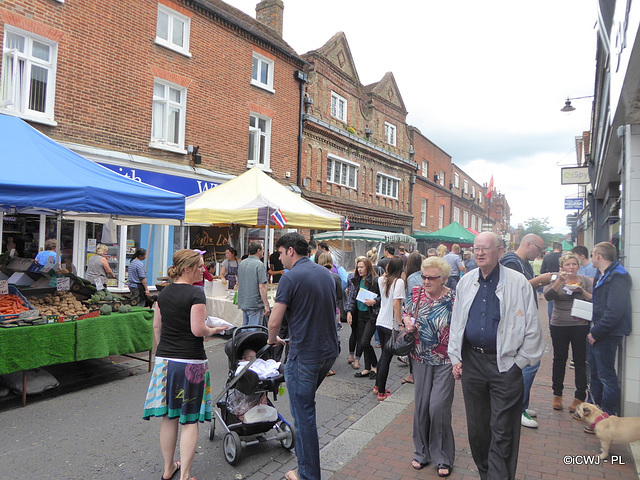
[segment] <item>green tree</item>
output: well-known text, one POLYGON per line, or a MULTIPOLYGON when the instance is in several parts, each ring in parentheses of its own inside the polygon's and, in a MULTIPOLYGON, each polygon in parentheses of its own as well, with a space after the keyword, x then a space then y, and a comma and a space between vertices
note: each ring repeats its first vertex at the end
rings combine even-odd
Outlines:
POLYGON ((540 218, 531 217, 524 222, 523 236, 530 233, 537 235, 543 239, 545 247, 551 247, 552 243, 556 241, 561 241, 567 236, 562 234, 549 232, 550 228, 548 217, 540 218))

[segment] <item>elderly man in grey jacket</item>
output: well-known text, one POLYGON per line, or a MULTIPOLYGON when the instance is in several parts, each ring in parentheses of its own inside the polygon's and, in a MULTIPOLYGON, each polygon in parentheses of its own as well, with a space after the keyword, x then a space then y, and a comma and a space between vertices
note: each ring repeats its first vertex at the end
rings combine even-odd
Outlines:
POLYGON ((470 447, 482 480, 502 480, 515 479, 519 444, 523 389, 522 368, 539 362, 543 352, 543 343, 533 290, 523 274, 499 265, 499 260, 504 251, 501 239, 491 232, 483 232, 476 237, 473 250, 478 268, 473 275, 464 275, 457 286, 457 296, 453 310, 448 351, 453 367, 454 378, 462 380, 470 447))

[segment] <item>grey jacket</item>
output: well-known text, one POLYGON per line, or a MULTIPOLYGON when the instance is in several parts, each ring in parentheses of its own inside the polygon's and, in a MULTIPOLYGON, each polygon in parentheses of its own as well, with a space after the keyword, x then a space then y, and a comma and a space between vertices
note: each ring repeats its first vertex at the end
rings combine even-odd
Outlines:
MULTIPOLYGON (((524 275, 500 265, 500 279, 495 291, 500 303, 500 318, 496 341, 498 370, 506 373, 515 363, 521 368, 539 363, 544 347, 533 290, 524 275)), ((451 322, 448 354, 453 365, 461 362, 463 340, 470 309, 479 288, 479 269, 464 275, 458 284, 451 322)))

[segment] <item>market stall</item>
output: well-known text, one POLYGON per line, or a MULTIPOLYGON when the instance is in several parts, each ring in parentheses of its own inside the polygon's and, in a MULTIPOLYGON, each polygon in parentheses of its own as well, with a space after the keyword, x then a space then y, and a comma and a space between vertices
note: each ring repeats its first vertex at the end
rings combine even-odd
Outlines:
POLYGON ((472 246, 476 235, 455 221, 443 228, 434 232, 428 233, 415 233, 412 235, 418 242, 418 246, 421 253, 426 255, 427 249, 440 244, 445 244, 450 248, 452 244, 456 243, 463 247, 467 247, 472 246))
MULTIPOLYGON (((117 174, 68 150, 18 118, 0 114, 0 168, 4 172, 0 178, 0 212, 34 211, 55 215, 58 221, 57 244, 60 249, 60 223, 63 215, 75 213, 93 215, 105 222, 129 219, 180 223, 184 217, 185 196, 144 184, 117 174)), ((153 341, 152 311, 135 308, 131 313, 41 325, 16 326, 0 330, 0 374, 35 368, 48 365, 101 357, 113 354, 125 354, 151 350, 153 341)), ((27 312, 32 322, 34 314, 27 312)))
MULTIPOLYGON (((185 220, 188 223, 204 225, 239 225, 248 227, 265 229, 265 244, 268 250, 268 228, 281 228, 270 215, 278 210, 286 220, 285 228, 326 229, 337 229, 344 228, 344 217, 317 206, 303 198, 267 175, 258 168, 253 168, 235 178, 215 188, 187 198, 185 220)), ((242 324, 242 312, 224 295, 207 295, 207 309, 213 315, 224 319, 236 325, 238 321, 242 324)), ((199 244, 198 248, 207 247, 199 244)))
MULTIPOLYGON (((105 357, 111 355, 128 355, 132 353, 148 352, 149 372, 151 368, 151 351, 153 347, 153 311, 136 306, 131 313, 102 316, 74 321, 22 327, 6 328, 0 332, 0 375, 52 365, 105 357)), ((22 402, 26 405, 26 383, 23 387, 22 402)))
POLYGON ((395 247, 402 245, 409 250, 417 245, 416 240, 411 236, 399 233, 382 231, 367 229, 344 232, 338 231, 334 231, 317 234, 313 237, 316 242, 327 242, 329 246, 329 250, 337 264, 348 270, 354 269, 355 259, 359 256, 365 256, 368 251, 375 247, 379 257, 382 258, 383 250, 385 245, 391 245, 395 247), (344 239, 344 249, 343 246, 343 237, 344 239))

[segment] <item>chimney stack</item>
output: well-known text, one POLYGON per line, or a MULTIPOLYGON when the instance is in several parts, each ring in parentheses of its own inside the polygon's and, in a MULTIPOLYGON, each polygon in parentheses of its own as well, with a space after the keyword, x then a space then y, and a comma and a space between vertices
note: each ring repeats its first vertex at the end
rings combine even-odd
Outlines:
POLYGON ((282 0, 262 0, 256 7, 256 19, 261 23, 272 29, 281 37, 283 33, 283 15, 284 5, 282 0))

